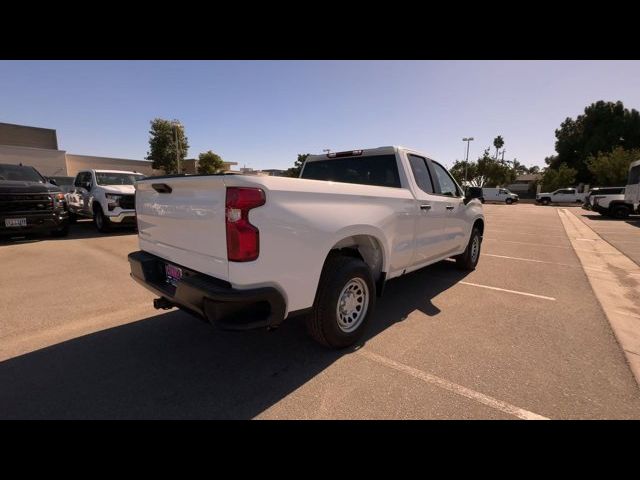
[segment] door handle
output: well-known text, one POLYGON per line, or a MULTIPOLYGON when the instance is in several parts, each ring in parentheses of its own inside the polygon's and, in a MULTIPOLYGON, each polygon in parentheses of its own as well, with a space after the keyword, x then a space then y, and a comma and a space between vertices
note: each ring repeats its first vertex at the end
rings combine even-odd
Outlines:
POLYGON ((431 209, 431 205, 427 204, 421 204, 420 207, 422 210, 429 210, 431 209))
POLYGON ((449 205, 445 207, 447 208, 445 209, 450 210, 452 210, 456 207, 449 205))

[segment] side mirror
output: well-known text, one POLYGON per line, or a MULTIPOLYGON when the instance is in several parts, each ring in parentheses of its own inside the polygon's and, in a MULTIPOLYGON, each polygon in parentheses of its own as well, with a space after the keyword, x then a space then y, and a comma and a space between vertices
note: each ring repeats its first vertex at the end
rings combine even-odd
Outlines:
POLYGON ((88 192, 91 188, 91 182, 86 182, 82 184, 82 188, 86 189, 88 192))
POLYGON ((58 186, 58 184, 56 180, 52 178, 48 178, 47 176, 47 180, 50 184, 58 186))
POLYGON ((472 199, 476 198, 481 199, 483 196, 482 188, 478 187, 468 187, 466 192, 465 194, 464 203, 465 205, 469 203, 472 199))

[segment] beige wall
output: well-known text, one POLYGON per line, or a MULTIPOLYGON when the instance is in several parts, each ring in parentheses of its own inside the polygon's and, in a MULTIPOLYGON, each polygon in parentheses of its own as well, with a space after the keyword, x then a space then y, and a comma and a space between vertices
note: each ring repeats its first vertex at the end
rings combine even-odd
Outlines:
POLYGON ((66 156, 67 174, 74 177, 79 171, 87 169, 102 169, 119 170, 134 171, 149 176, 155 174, 150 161, 142 160, 136 160, 94 156, 67 154, 66 156))
POLYGON ((101 169, 135 171, 148 176, 153 175, 162 175, 163 171, 153 170, 150 161, 81 155, 68 154, 64 151, 16 146, 0 145, 0 163, 21 164, 35 167, 44 176, 75 176, 80 170, 91 169, 101 169))
POLYGON ((35 167, 42 175, 49 176, 67 176, 67 168, 65 158, 65 151, 14 146, 0 145, 0 163, 21 164, 35 167))
POLYGON ((57 150, 58 148, 56 130, 52 129, 42 128, 11 124, 4 123, 0 123, 0 145, 4 145, 19 146, 35 148, 57 150))

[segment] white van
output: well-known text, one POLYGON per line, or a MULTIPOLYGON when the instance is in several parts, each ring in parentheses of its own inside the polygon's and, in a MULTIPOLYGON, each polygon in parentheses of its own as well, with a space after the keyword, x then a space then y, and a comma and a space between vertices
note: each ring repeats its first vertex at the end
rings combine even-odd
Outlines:
POLYGON ((502 203, 511 204, 518 201, 519 198, 518 195, 511 192, 505 188, 482 188, 484 198, 485 202, 498 202, 502 203))

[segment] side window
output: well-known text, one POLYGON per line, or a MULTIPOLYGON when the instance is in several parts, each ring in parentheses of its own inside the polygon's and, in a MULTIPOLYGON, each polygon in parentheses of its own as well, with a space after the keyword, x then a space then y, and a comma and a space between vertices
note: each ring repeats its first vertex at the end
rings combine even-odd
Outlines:
POLYGON ((452 196, 454 197, 458 196, 458 189, 454 181, 445 169, 441 165, 437 163, 432 161, 432 164, 439 182, 440 188, 440 193, 443 195, 452 196))
POLYGON ((78 173, 75 179, 74 184, 75 187, 80 187, 82 182, 83 174, 83 172, 79 172, 81 173, 78 173))
POLYGON ((425 159, 421 157, 415 155, 409 154, 408 156, 411 167, 415 180, 418 185, 420 189, 426 193, 432 193, 434 192, 432 180, 425 159))
POLYGON ((628 183, 629 185, 640 184, 640 165, 639 165, 632 167, 629 173, 628 183))

